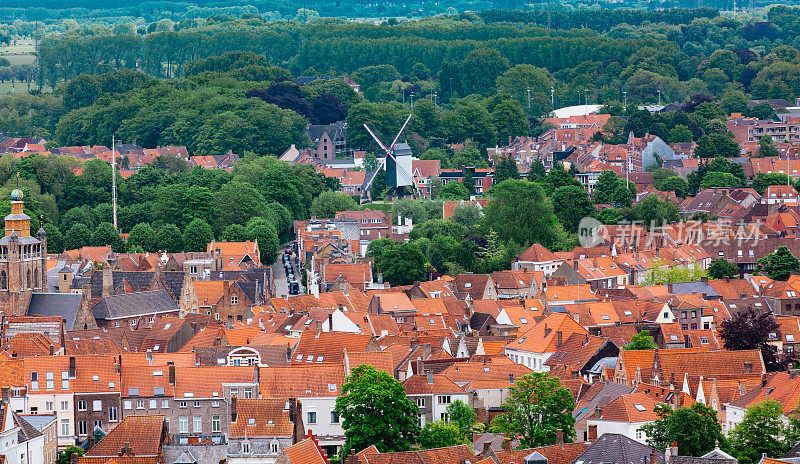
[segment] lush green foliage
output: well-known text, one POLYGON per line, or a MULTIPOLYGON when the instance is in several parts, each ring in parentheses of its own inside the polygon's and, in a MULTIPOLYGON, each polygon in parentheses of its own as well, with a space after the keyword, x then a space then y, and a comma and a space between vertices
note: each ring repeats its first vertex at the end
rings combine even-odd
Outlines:
POLYGON ((651 446, 661 449, 669 448, 675 441, 681 455, 694 456, 701 456, 713 450, 718 443, 722 449, 727 449, 727 443, 721 431, 721 425, 718 420, 716 411, 701 403, 693 403, 691 406, 673 410, 671 406, 663 404, 657 406, 658 420, 644 425, 641 429, 648 437, 648 441, 651 446))
POLYGON ((653 350, 657 348, 657 346, 651 334, 647 330, 643 330, 638 333, 632 336, 630 342, 623 346, 623 350, 653 350))

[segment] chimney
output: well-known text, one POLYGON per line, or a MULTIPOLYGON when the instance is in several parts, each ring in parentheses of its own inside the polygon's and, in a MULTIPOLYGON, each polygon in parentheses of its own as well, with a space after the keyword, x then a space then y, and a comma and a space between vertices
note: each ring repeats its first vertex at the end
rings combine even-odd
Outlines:
POLYGON ((124 442, 122 447, 119 453, 119 456, 134 456, 134 453, 131 448, 129 442, 124 442))
POLYGON ((481 454, 484 455, 488 455, 488 454, 491 449, 491 441, 487 440, 483 442, 483 450, 481 454))
POLYGON ((10 387, 5 386, 1 388, 2 394, 2 403, 7 405, 10 401, 10 387))
POLYGON ((169 364, 168 362, 168 368, 169 384, 171 385, 175 385, 176 376, 175 367, 174 363, 170 362, 169 364))
POLYGON ((329 332, 333 332, 333 313, 330 313, 328 317, 329 328, 329 332))
POLYGON ((562 449, 563 448, 564 440, 563 429, 556 429, 556 440, 555 444, 557 445, 561 445, 562 449))
POLYGON ((562 331, 557 331, 556 334, 556 348, 560 348, 562 344, 563 335, 562 331))
POLYGON ((657 453, 656 449, 654 447, 651 451, 649 464, 658 464, 657 453))
POLYGON ((256 364, 254 364, 254 383, 260 385, 260 367, 256 364))
POLYGON ((50 356, 53 356, 54 354, 54 347, 51 343, 51 345, 49 345, 49 350, 50 356))
POLYGON ((509 453, 513 452, 512 451, 512 446, 511 442, 512 442, 511 438, 507 437, 505 437, 504 436, 502 445, 504 450, 509 453))
POLYGON ((69 372, 68 374, 70 378, 75 378, 76 376, 76 359, 74 356, 70 356, 72 357, 69 357, 69 372))
POLYGON ((231 396, 230 406, 231 422, 237 422, 238 413, 237 408, 237 399, 236 395, 231 396))
POLYGON ((429 384, 433 384, 433 372, 429 371, 426 374, 427 383, 429 384))
POLYGON ((431 355, 431 353, 432 347, 430 343, 425 343, 421 345, 422 349, 422 353, 423 359, 428 359, 431 355))
POLYGON ((101 297, 107 297, 113 295, 113 276, 112 271, 110 267, 107 267, 102 270, 102 292, 101 297))

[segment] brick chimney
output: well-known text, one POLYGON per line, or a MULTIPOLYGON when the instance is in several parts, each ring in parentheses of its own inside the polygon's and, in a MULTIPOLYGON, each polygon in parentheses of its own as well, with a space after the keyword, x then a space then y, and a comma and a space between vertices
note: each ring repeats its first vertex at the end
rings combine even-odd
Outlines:
POLYGON ((175 385, 176 378, 176 374, 175 367, 174 363, 170 362, 169 364, 168 362, 168 380, 170 385, 175 385))
POLYGON ((483 442, 483 450, 481 454, 484 455, 488 455, 491 449, 492 442, 488 440, 487 440, 483 442))
POLYGON ((563 449, 564 439, 563 429, 556 429, 556 440, 555 444, 557 445, 561 445, 563 449))
POLYGON ((556 348, 560 348, 562 344, 563 340, 563 335, 562 331, 557 331, 556 334, 556 348))
POLYGON ((654 447, 651 451, 650 457, 649 464, 658 464, 657 453, 656 449, 654 447))
POLYGON ((509 453, 511 453, 513 449, 512 444, 512 439, 508 437, 504 437, 502 445, 504 450, 509 453))
POLYGON ((5 386, 1 388, 2 394, 2 403, 7 405, 10 401, 10 387, 5 386))
POLYGON ((238 415, 237 404, 237 400, 238 402, 236 395, 231 396, 230 406, 231 422, 237 422, 238 415))
POLYGON ((75 378, 76 376, 76 359, 74 356, 70 356, 69 359, 69 366, 68 370, 69 370, 68 374, 70 378, 75 378))
POLYGON ((113 276, 111 267, 107 267, 102 270, 102 292, 101 297, 107 297, 113 295, 113 276))

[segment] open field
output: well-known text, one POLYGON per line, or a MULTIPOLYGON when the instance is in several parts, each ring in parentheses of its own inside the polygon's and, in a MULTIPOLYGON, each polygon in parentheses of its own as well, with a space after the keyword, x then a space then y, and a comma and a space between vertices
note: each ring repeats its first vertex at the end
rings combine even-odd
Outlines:
POLYGON ((7 59, 14 65, 24 65, 33 63, 35 58, 33 54, 35 50, 35 44, 31 41, 21 41, 16 44, 3 47, 0 47, 0 56, 1 56, 7 59))

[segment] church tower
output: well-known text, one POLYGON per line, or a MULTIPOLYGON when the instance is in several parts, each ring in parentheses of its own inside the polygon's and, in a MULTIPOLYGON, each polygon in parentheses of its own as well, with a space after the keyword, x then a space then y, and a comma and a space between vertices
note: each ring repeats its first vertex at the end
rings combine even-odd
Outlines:
POLYGON ((37 238, 30 235, 30 217, 24 213, 23 192, 16 188, 11 194, 11 213, 5 217, 5 234, 0 240, 0 307, 6 315, 21 316, 26 315, 32 292, 46 292, 46 238, 43 228, 38 231, 37 238))

